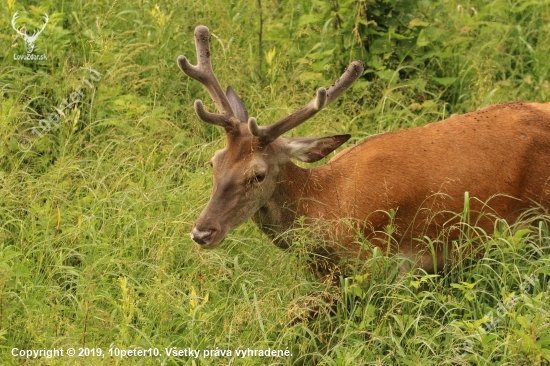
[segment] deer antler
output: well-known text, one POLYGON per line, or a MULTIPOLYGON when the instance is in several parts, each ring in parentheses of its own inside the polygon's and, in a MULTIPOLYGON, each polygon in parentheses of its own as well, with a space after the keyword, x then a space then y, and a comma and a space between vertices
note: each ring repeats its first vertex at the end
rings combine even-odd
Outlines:
POLYGON ((240 122, 232 110, 231 105, 227 97, 224 93, 212 69, 209 41, 210 34, 208 28, 204 26, 197 26, 194 31, 197 57, 197 66, 191 65, 185 56, 178 56, 177 62, 181 70, 190 77, 200 82, 206 89, 215 103, 220 114, 211 113, 206 111, 201 100, 196 100, 194 105, 197 115, 205 122, 224 127, 227 133, 237 130, 240 122))
POLYGON ((360 61, 355 60, 351 63, 342 76, 327 89, 321 87, 317 91, 317 96, 305 106, 297 111, 277 122, 269 126, 262 127, 257 124, 256 119, 252 117, 248 119, 248 124, 251 134, 260 138, 265 143, 269 143, 286 132, 296 127, 313 116, 319 111, 336 99, 345 91, 360 77, 364 70, 364 64, 360 61))
POLYGON ((49 19, 48 15, 46 14, 44 14, 45 20, 45 22, 42 27, 39 31, 36 30, 34 31, 32 36, 30 37, 28 37, 34 41, 36 39, 40 33, 42 33, 48 23, 49 19))
POLYGON ((16 27, 15 23, 18 18, 18 12, 16 11, 12 18, 11 24, 13 29, 22 37, 27 37, 26 33, 22 32, 16 27))

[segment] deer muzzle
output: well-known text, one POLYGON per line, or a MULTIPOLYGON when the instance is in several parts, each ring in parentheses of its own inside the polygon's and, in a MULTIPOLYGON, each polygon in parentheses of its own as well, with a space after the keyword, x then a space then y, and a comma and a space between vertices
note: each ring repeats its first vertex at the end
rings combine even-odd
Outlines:
POLYGON ((191 238, 194 242, 198 244, 203 248, 208 249, 216 247, 225 239, 225 234, 224 236, 220 229, 213 227, 202 227, 196 224, 191 231, 191 238))

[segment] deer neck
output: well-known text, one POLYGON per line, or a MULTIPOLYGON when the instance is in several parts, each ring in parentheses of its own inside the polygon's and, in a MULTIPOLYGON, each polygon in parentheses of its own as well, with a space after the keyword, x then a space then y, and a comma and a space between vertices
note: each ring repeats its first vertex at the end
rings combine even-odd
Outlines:
POLYGON ((315 187, 319 185, 320 174, 314 169, 305 169, 300 167, 289 161, 283 168, 279 176, 277 187, 268 202, 256 212, 252 218, 258 227, 278 246, 284 249, 288 248, 290 244, 290 239, 284 233, 292 228, 297 218, 307 214, 303 209, 304 202, 310 200, 315 200, 311 193, 316 190, 315 187))

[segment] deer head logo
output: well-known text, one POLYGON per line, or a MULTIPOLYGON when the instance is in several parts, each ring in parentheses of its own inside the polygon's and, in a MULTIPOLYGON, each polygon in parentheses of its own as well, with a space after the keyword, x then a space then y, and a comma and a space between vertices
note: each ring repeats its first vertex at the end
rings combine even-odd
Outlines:
POLYGON ((11 24, 14 30, 24 39, 27 49, 27 53, 29 54, 33 52, 35 46, 35 42, 38 36, 45 28, 48 22, 49 18, 47 14, 44 14, 45 20, 44 24, 40 30, 35 30, 32 35, 29 36, 26 32, 24 32, 17 28, 15 24, 18 17, 18 12, 16 12, 12 18, 11 24))

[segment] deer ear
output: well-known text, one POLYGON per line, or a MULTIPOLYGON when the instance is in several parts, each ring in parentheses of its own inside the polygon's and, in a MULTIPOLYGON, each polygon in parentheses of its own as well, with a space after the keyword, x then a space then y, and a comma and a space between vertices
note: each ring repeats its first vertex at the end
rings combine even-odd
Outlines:
POLYGON ((312 137, 288 139, 284 139, 290 151, 291 158, 297 159, 301 161, 310 163, 315 162, 323 158, 340 146, 349 139, 352 135, 347 134, 318 138, 312 137))
POLYGON ((244 104, 240 98, 231 86, 227 86, 226 95, 229 101, 234 114, 238 118, 241 123, 248 123, 248 113, 246 108, 244 104))

